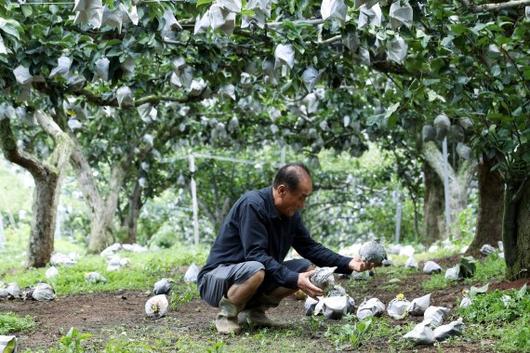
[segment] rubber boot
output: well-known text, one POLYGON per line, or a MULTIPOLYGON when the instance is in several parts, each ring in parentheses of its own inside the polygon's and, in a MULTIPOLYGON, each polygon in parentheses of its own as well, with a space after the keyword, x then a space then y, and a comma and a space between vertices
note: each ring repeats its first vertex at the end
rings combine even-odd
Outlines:
POLYGON ((280 300, 264 294, 259 294, 251 300, 244 310, 239 313, 238 320, 239 324, 247 324, 253 327, 276 327, 281 325, 274 322, 266 315, 265 311, 270 308, 279 306, 280 300))
POLYGON ((239 308, 225 297, 223 296, 219 303, 220 312, 219 312, 215 321, 216 328, 218 333, 225 334, 237 334, 242 330, 238 323, 238 318, 239 308))

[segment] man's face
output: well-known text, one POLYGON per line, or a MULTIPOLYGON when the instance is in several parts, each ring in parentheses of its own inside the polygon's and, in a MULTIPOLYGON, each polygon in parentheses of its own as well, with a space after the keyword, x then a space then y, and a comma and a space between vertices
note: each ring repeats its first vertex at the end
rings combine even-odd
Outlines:
POLYGON ((280 213, 286 216, 291 217, 300 209, 304 208, 307 197, 311 194, 312 190, 312 183, 310 178, 306 176, 301 179, 297 189, 293 190, 289 189, 286 185, 281 184, 278 188, 279 199, 279 203, 276 205, 280 213))

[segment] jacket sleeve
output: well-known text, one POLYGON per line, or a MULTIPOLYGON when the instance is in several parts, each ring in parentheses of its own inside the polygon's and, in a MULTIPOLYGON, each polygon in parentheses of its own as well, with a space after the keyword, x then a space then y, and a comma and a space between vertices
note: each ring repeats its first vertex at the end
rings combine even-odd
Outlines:
POLYGON ((248 261, 258 261, 264 265, 266 273, 272 277, 279 285, 287 288, 296 289, 298 280, 298 273, 290 270, 278 262, 268 254, 269 244, 269 236, 264 223, 264 218, 260 213, 257 206, 251 203, 241 205, 240 212, 240 233, 245 259, 248 261))
POLYGON ((311 238, 308 231, 299 218, 295 228, 293 247, 301 256, 309 260, 319 267, 326 266, 337 266, 337 273, 349 274, 353 271, 349 268, 349 264, 352 258, 340 255, 322 245, 311 238))

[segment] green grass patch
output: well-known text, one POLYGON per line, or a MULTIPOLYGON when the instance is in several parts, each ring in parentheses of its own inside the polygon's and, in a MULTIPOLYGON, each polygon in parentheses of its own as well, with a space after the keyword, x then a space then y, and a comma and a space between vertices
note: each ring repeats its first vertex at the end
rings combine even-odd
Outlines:
POLYGON ((12 333, 31 330, 35 326, 35 322, 31 316, 20 317, 13 313, 6 313, 4 314, 0 314, 0 335, 6 335, 12 333))
POLYGON ((496 351, 505 352, 530 352, 530 292, 524 288, 519 290, 499 291, 495 291, 474 297, 472 303, 469 307, 459 309, 459 313, 470 326, 466 331, 470 338, 477 341, 480 341, 486 338, 496 341, 496 351))
MULTIPOLYGON (((0 278, 4 275, 11 273, 16 273, 24 270, 26 259, 27 245, 29 242, 30 226, 21 222, 18 229, 14 230, 10 227, 6 227, 5 232, 6 241, 4 249, 0 249, 0 278)), ((55 252, 66 253, 74 252, 82 256, 85 252, 84 248, 79 244, 73 243, 65 239, 56 239, 54 242, 54 246, 55 252)))
MULTIPOLYGON (((193 262, 200 264, 204 263, 206 258, 206 249, 190 247, 179 246, 174 248, 142 253, 136 253, 120 252, 120 256, 129 259, 129 265, 117 271, 108 272, 106 260, 98 255, 83 256, 75 265, 68 267, 59 267, 59 275, 51 280, 46 279, 45 274, 46 268, 40 269, 25 269, 21 267, 12 269, 3 278, 3 282, 16 282, 22 287, 31 286, 40 281, 46 282, 52 285, 58 295, 66 295, 82 293, 109 292, 120 290, 146 290, 151 289, 154 283, 162 277, 172 278, 178 283, 182 282, 183 272, 176 270, 180 267, 189 265, 193 262), (107 283, 92 284, 85 281, 85 273, 97 271, 107 278, 107 283)), ((191 289, 184 295, 189 297, 191 289)))
MULTIPOLYGON (((500 279, 504 276, 506 267, 504 259, 499 257, 497 254, 491 254, 481 261, 477 261, 476 267, 476 271, 473 277, 465 279, 463 283, 470 285, 478 283, 482 283, 500 279)), ((447 287, 454 283, 454 281, 445 279, 445 271, 439 274, 433 274, 430 279, 422 283, 422 288, 427 291, 439 290, 447 287)))
POLYGON ((413 347, 406 341, 402 340, 402 335, 409 331, 413 327, 413 323, 407 323, 402 325, 396 324, 387 318, 383 317, 379 318, 375 317, 370 318, 357 322, 354 316, 348 316, 342 319, 341 323, 336 325, 330 325, 324 335, 335 345, 336 350, 341 351, 346 349, 351 350, 362 349, 362 345, 370 345, 379 344, 379 341, 384 342, 394 350, 400 350, 413 347))

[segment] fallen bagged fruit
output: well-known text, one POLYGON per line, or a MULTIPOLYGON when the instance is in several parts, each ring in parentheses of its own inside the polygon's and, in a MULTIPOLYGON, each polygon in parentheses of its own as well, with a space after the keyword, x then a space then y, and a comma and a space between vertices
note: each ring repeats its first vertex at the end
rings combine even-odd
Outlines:
POLYGON ((411 303, 407 300, 404 295, 400 293, 393 299, 388 303, 387 308, 387 312, 389 316, 397 320, 400 320, 407 316, 408 310, 411 303))
POLYGON ((89 283, 97 284, 98 283, 106 283, 107 281, 107 280, 104 276, 97 272, 90 272, 85 275, 85 280, 89 283))
POLYGON ((434 336, 435 340, 440 341, 444 340, 452 336, 461 335, 463 331, 465 326, 461 317, 457 320, 453 321, 448 324, 440 326, 434 329, 434 336))
POLYGON ((38 283, 33 289, 31 293, 32 298, 38 301, 49 301, 55 299, 55 294, 53 288, 49 285, 45 283, 38 283))
POLYGON ((428 345, 434 343, 434 334, 432 329, 426 324, 422 322, 418 324, 409 332, 402 337, 408 339, 412 341, 416 344, 423 344, 428 345))
POLYGON ((316 305, 319 303, 319 300, 314 299, 310 297, 307 297, 304 304, 305 314, 306 316, 310 316, 314 314, 315 312, 316 305))
POLYGON ((430 326, 431 328, 435 328, 441 325, 445 316, 449 313, 449 309, 445 307, 434 306, 430 306, 425 310, 423 323, 430 326))
POLYGON ((357 311, 357 316, 360 321, 368 317, 373 316, 380 316, 384 312, 386 307, 384 303, 383 303, 377 298, 371 298, 371 299, 363 301, 359 307, 357 311))
POLYGON ((157 295, 149 299, 145 304, 145 312, 148 317, 155 318, 159 318, 164 317, 168 310, 169 304, 166 295, 157 295))
POLYGON ((333 287, 335 282, 333 274, 337 267, 322 267, 315 270, 313 274, 310 278, 311 283, 325 291, 327 289, 333 287))
POLYGON ((154 286, 153 292, 155 295, 168 294, 169 294, 170 291, 172 287, 171 279, 163 278, 155 283, 154 286))
POLYGON ((17 340, 15 336, 4 336, 0 335, 0 353, 15 353, 17 348, 17 340))
POLYGON ((379 242, 375 241, 370 241, 363 244, 359 250, 359 255, 363 261, 373 263, 377 265, 382 265, 383 260, 387 259, 387 255, 385 249, 379 242))
POLYGON ((410 314, 415 316, 419 316, 423 315, 425 311, 430 305, 431 298, 431 294, 427 294, 427 295, 417 298, 416 298, 412 300, 408 310, 410 314))
POLYGON ((429 274, 436 273, 440 273, 442 270, 441 266, 436 263, 437 262, 432 261, 428 261, 424 264, 423 271, 423 272, 429 274))
POLYGON ((184 281, 187 282, 196 282, 197 280, 198 275, 200 271, 200 268, 194 263, 192 263, 188 268, 184 276, 184 281))

